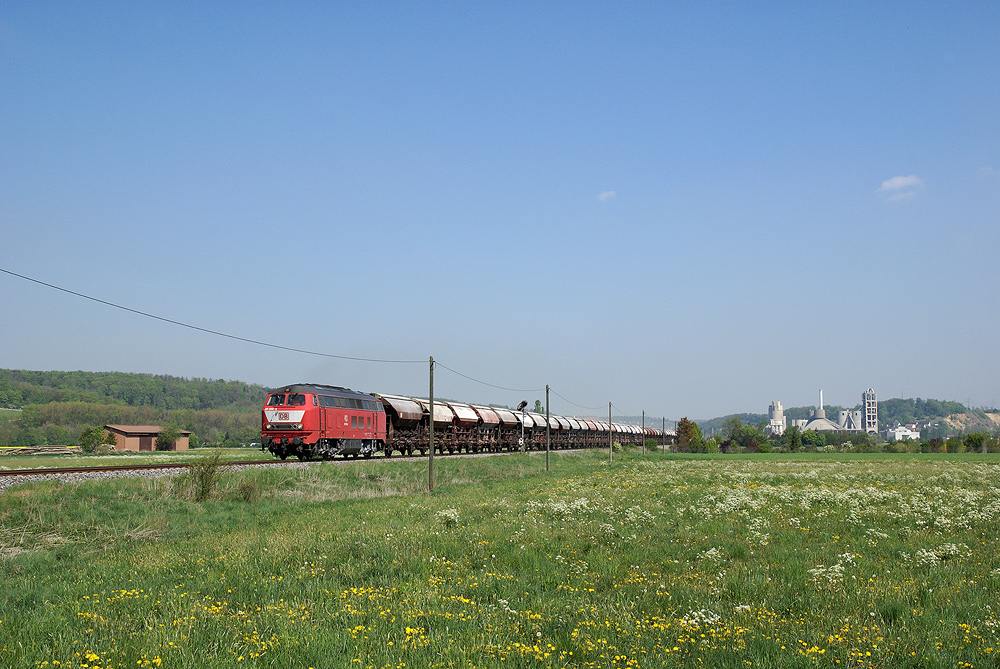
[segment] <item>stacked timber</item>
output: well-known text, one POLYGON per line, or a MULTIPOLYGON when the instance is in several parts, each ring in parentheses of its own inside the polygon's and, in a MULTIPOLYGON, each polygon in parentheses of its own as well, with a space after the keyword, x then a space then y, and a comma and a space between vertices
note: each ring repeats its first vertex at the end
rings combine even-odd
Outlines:
POLYGON ((82 450, 78 447, 63 446, 61 445, 42 445, 31 447, 18 447, 0 448, 0 456, 7 455, 79 455, 82 450))

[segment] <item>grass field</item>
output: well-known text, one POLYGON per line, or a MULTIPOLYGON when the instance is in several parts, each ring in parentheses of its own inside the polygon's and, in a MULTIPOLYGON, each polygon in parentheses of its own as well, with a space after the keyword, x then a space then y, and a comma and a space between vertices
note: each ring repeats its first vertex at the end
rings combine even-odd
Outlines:
POLYGON ((1000 664, 1000 557, 994 547, 1000 516, 1000 463, 995 456, 824 458, 676 458, 664 455, 617 454, 610 464, 606 453, 554 454, 550 473, 539 455, 435 460, 436 491, 426 493, 426 463, 366 462, 320 465, 307 470, 253 471, 223 474, 208 501, 193 502, 189 488, 167 479, 35 484, 0 493, 0 667, 362 667, 743 667, 986 667, 1000 664))
POLYGON ((55 455, 17 455, 17 449, 0 449, 5 452, 0 459, 0 470, 64 467, 74 467, 181 462, 188 462, 218 454, 224 460, 275 460, 274 456, 254 448, 204 448, 178 452, 166 451, 137 452, 131 451, 114 452, 105 454, 55 455))

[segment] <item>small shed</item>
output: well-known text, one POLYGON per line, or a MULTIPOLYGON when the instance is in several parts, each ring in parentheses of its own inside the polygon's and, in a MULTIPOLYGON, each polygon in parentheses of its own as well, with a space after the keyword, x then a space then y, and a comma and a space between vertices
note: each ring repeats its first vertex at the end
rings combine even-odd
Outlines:
MULTIPOLYGON (((113 435, 116 441, 115 451, 156 451, 156 438, 163 429, 160 425, 105 425, 104 427, 113 435)), ((188 450, 191 431, 180 430, 180 436, 169 450, 177 451, 188 450)))

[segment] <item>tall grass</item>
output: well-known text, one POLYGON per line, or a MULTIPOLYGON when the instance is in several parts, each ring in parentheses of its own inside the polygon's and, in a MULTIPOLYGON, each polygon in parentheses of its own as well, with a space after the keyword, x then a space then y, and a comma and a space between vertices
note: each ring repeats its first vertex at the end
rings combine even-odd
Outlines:
POLYGON ((145 667, 475 667, 844 666, 988 666, 998 663, 1000 560, 993 548, 1000 510, 997 460, 840 460, 682 459, 625 452, 609 465, 606 454, 554 455, 550 474, 536 455, 435 461, 436 490, 427 494, 426 464, 395 461, 318 465, 306 470, 222 471, 206 502, 178 496, 172 483, 160 480, 31 485, 0 494, 0 562, 6 577, 0 604, 0 666, 145 667))
POLYGON ((142 452, 126 451, 73 455, 18 455, 15 449, 5 449, 11 452, 0 457, 0 470, 64 467, 77 467, 115 465, 169 463, 179 462, 186 463, 200 458, 219 454, 222 461, 246 460, 274 460, 273 456, 251 448, 202 448, 185 451, 169 452, 158 451, 142 452))

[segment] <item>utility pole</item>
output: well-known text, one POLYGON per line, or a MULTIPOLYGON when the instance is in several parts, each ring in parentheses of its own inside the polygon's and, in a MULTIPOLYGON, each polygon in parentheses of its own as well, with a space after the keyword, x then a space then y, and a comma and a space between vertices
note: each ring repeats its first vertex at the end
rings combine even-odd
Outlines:
POLYGON ((609 419, 608 423, 609 433, 609 462, 613 462, 613 439, 612 416, 612 404, 609 400, 609 419))
POLYGON ((661 450, 665 450, 665 443, 666 439, 665 430, 665 417, 666 416, 662 417, 661 438, 661 450))
POLYGON ((430 451, 428 463, 429 463, 428 473, 429 491, 433 491, 434 484, 433 471, 434 447, 434 363, 433 356, 430 356, 429 366, 429 449, 430 451))
POLYGON ((546 383, 546 472, 550 471, 550 429, 549 390, 549 385, 546 383))
POLYGON ((522 400, 518 405, 515 410, 521 412, 521 434, 519 447, 519 451, 523 452, 527 449, 525 447, 524 434, 524 428, 525 414, 524 410, 527 404, 527 400, 522 400))

